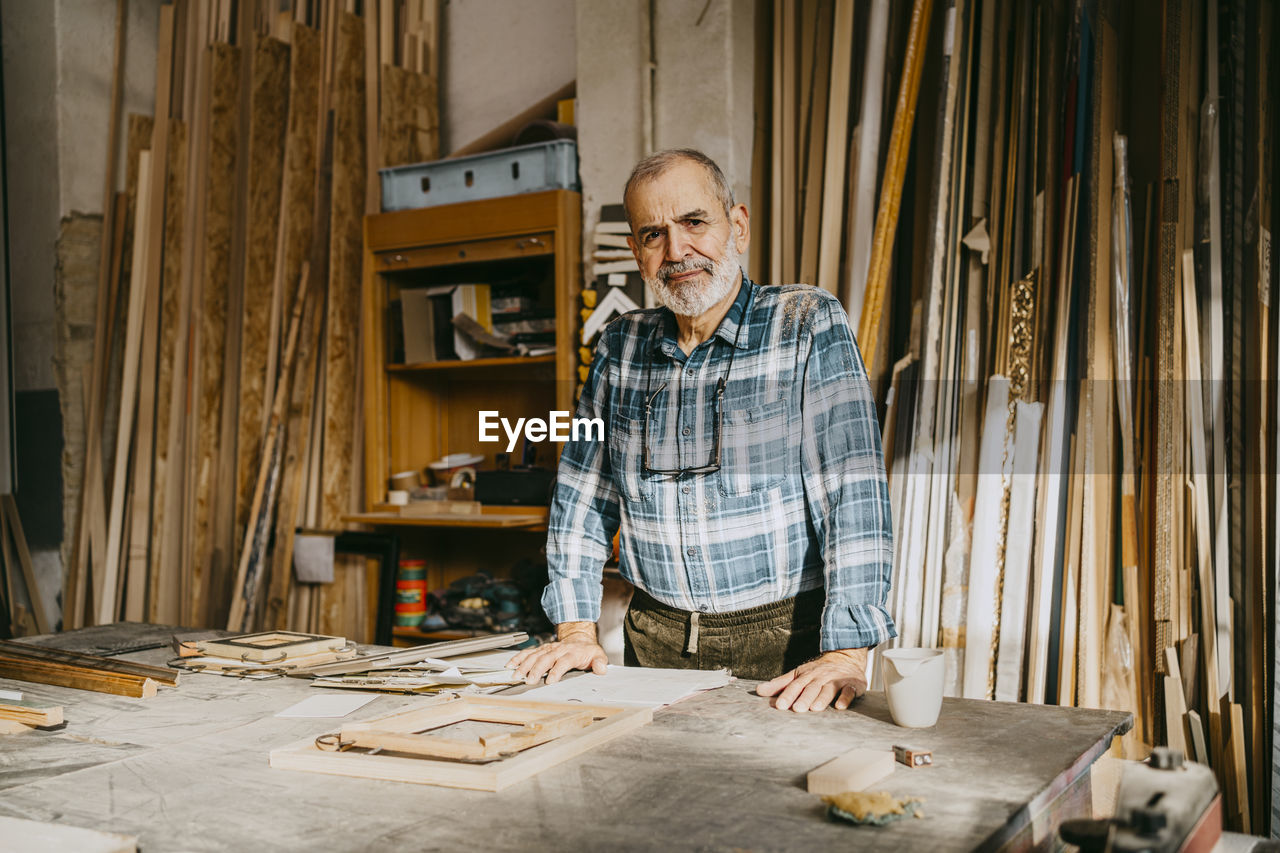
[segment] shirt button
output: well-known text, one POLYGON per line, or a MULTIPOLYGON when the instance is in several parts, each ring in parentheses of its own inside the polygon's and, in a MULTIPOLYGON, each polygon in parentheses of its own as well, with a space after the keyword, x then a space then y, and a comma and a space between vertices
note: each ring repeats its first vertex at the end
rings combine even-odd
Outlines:
POLYGON ((690 557, 696 555, 697 551, 697 547, 690 547, 687 549, 687 553, 690 557))
POLYGON ((704 613, 709 610, 709 605, 706 603, 700 603, 698 607, 699 607, 699 611, 704 613))
POLYGON ((696 371, 693 369, 688 369, 687 372, 687 376, 689 377, 693 377, 696 375, 696 371))
POLYGON ((685 494, 689 494, 690 492, 690 487, 688 486, 684 486, 681 491, 685 494))
POLYGON ((687 436, 691 434, 691 428, 687 427, 683 428, 683 435, 687 436))

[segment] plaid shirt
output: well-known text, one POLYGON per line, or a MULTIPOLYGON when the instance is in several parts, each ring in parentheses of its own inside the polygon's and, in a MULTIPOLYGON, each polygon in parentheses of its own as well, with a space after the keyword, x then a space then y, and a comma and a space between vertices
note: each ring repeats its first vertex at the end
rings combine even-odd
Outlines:
POLYGON ((611 322, 601 334, 576 415, 605 421, 605 441, 569 441, 563 449, 550 515, 547 549, 550 581, 541 601, 552 622, 599 620, 602 565, 611 553, 613 535, 621 525, 620 566, 622 576, 660 601, 682 610, 721 613, 773 603, 825 585, 826 599, 821 629, 821 650, 870 647, 897 635, 885 606, 893 557, 890 505, 874 402, 845 312, 836 299, 820 289, 799 285, 760 287, 747 278, 715 334, 686 356, 678 347, 675 316, 666 308, 633 311, 611 322), (708 466, 715 458, 719 433, 719 471, 664 475, 654 470, 708 466), (716 416, 716 385, 727 375, 720 414, 716 416), (647 430, 648 467, 643 462, 647 430), (645 401, 653 397, 647 420, 645 401))

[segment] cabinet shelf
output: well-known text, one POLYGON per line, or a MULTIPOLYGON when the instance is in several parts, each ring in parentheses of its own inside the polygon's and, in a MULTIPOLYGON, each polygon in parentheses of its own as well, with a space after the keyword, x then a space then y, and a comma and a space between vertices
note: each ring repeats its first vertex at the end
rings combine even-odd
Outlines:
POLYGON ((442 371, 463 371, 499 367, 530 367, 540 365, 556 365, 556 354, 547 354, 538 356, 522 357, 518 356, 475 359, 471 360, 448 360, 407 364, 387 364, 386 371, 393 373, 408 373, 442 371))

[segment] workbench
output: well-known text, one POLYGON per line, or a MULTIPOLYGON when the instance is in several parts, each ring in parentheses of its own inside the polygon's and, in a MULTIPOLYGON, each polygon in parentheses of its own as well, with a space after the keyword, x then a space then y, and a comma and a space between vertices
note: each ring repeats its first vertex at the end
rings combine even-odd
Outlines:
MULTIPOLYGON (((65 706, 65 729, 0 736, 0 814, 137 836, 146 853, 171 850, 327 850, 830 849, 858 847, 898 851, 1021 848, 1046 844, 1059 820, 1091 813, 1090 766, 1132 722, 1128 713, 953 699, 946 699, 937 726, 913 731, 892 725, 883 694, 869 692, 849 710, 801 714, 779 711, 754 693, 755 682, 737 681, 655 712, 652 723, 496 794, 269 768, 268 751, 338 728, 339 720, 276 718, 274 714, 317 692, 305 679, 247 680, 194 672, 152 699, 136 699, 1 679, 0 688, 19 689, 30 699, 65 706), (923 798, 925 816, 880 828, 857 828, 827 819, 823 803, 805 790, 806 772, 857 746, 887 749, 896 743, 933 750, 932 768, 898 767, 877 789, 923 798)), ((382 695, 350 718, 379 717, 423 701, 420 697, 382 695)), ((128 659, 161 665, 171 656, 167 648, 125 654, 128 659)))

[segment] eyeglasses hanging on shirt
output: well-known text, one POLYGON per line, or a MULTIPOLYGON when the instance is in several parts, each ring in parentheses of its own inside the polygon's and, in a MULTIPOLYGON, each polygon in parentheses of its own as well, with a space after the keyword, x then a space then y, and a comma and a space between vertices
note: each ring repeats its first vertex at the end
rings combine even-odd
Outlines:
POLYGON ((711 459, 706 464, 679 468, 655 468, 650 465, 649 432, 650 419, 654 401, 667 385, 665 381, 651 391, 652 355, 646 361, 646 388, 644 418, 642 430, 642 474, 675 475, 714 473, 721 468, 721 444, 723 399, 728 378, 731 372, 742 330, 747 324, 748 316, 744 315, 739 324, 725 374, 718 379, 713 400, 713 443, 711 459))

